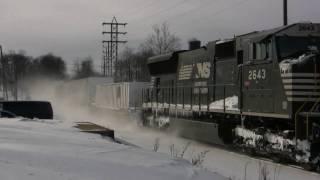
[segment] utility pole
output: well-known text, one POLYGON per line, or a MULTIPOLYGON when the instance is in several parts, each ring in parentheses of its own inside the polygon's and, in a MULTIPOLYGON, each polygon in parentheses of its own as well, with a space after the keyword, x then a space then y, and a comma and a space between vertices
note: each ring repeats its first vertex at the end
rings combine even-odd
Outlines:
POLYGON ((8 93, 7 84, 6 71, 5 60, 3 56, 3 50, 1 44, 0 46, 0 57, 1 73, 1 78, 3 97, 4 100, 8 100, 8 93))
POLYGON ((3 55, 2 47, 0 44, 0 57, 1 71, 1 82, 3 95, 3 99, 5 97, 4 78, 5 80, 4 75, 4 68, 3 63, 4 65, 3 60, 4 62, 3 55))
POLYGON ((288 5, 287 0, 283 0, 283 18, 284 26, 288 25, 288 5))
POLYGON ((119 44, 123 44, 127 42, 128 41, 123 41, 119 40, 119 35, 124 35, 128 32, 125 32, 119 31, 119 25, 124 27, 128 24, 126 23, 118 23, 116 19, 116 17, 113 17, 112 21, 113 22, 109 23, 104 22, 102 23, 104 29, 108 29, 104 27, 109 26, 110 30, 111 31, 106 30, 102 31, 103 35, 110 35, 108 40, 103 40, 102 43, 103 51, 102 72, 104 76, 109 77, 113 77, 115 72, 115 66, 117 65, 118 57, 118 52, 119 44))

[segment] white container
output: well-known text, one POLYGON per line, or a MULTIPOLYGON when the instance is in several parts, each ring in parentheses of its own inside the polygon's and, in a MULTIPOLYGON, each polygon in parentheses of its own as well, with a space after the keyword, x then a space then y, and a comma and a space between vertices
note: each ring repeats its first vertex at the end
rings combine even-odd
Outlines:
POLYGON ((96 87, 100 84, 104 84, 113 82, 111 78, 91 77, 90 77, 88 78, 68 81, 59 86, 56 92, 58 97, 59 97, 63 100, 67 101, 71 101, 76 104, 80 105, 84 105, 86 106, 90 105, 94 102, 96 94, 96 87))
POLYGON ((126 110, 140 108, 142 104, 142 90, 143 88, 147 88, 150 84, 151 83, 141 82, 124 82, 122 83, 114 83, 99 85, 97 85, 96 90, 95 102, 95 106, 102 108, 112 109, 119 110, 126 110))

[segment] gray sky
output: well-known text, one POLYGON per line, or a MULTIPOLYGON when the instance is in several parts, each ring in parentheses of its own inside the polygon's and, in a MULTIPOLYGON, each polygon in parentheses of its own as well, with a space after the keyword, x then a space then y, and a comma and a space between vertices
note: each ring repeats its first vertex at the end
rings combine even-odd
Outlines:
MULTIPOLYGON (((75 59, 90 56, 94 58, 97 71, 101 60, 102 21, 111 21, 113 16, 116 16, 119 22, 127 22, 128 26, 124 30, 129 32, 124 38, 129 41, 127 45, 132 48, 136 48, 147 36, 151 31, 152 25, 167 22, 174 33, 182 39, 183 47, 187 47, 186 45, 188 40, 194 37, 200 39, 204 43, 215 39, 232 37, 235 34, 241 34, 256 30, 260 30, 274 27, 282 25, 282 0, 0 0, 0 43, 4 48, 5 51, 12 50, 25 50, 28 55, 37 56, 51 52, 64 58, 70 67, 75 59)), ((320 22, 320 0, 288 0, 289 6, 289 23, 304 21, 320 22)))

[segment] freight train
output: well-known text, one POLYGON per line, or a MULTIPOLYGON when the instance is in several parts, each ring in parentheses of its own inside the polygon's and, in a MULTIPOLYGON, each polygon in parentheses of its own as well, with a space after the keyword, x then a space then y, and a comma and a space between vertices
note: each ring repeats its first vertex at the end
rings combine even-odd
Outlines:
POLYGON ((295 162, 309 168, 320 168, 320 28, 320 24, 308 23, 298 23, 269 30, 257 31, 242 35, 236 36, 230 39, 213 41, 202 47, 184 51, 177 51, 172 53, 149 58, 148 65, 152 78, 152 87, 143 89, 142 96, 143 125, 177 130, 180 135, 206 142, 239 149, 256 154, 262 154, 282 160, 295 162))

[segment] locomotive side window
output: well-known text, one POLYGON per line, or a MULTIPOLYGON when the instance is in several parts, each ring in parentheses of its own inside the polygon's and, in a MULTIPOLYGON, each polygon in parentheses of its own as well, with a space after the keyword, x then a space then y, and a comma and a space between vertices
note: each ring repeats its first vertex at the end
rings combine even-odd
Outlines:
POLYGON ((270 40, 269 40, 265 42, 255 43, 251 43, 250 46, 250 59, 253 60, 263 60, 271 58, 272 50, 272 44, 270 40))
POLYGON ((310 37, 312 36, 306 37, 299 37, 285 36, 284 36, 277 37, 277 39, 278 55, 280 60, 296 58, 309 51, 310 49, 310 47, 313 47, 315 49, 320 49, 320 37, 310 37))
POLYGON ((249 59, 252 60, 256 59, 256 47, 255 43, 251 43, 249 46, 249 59))

